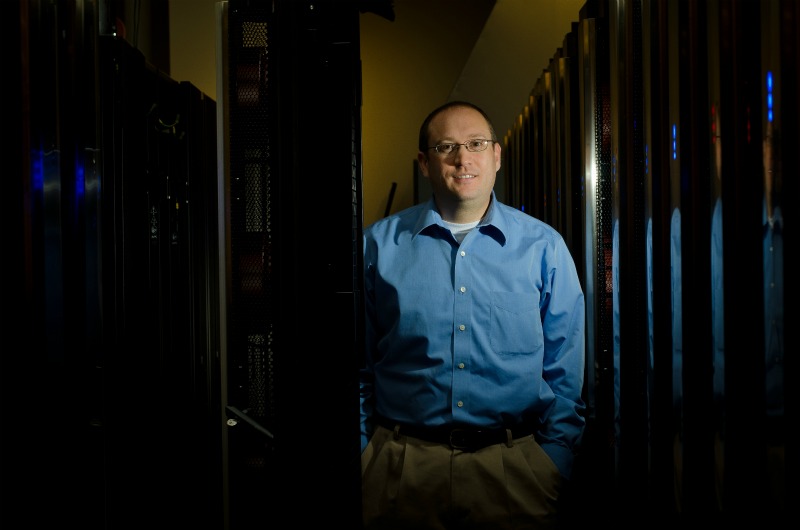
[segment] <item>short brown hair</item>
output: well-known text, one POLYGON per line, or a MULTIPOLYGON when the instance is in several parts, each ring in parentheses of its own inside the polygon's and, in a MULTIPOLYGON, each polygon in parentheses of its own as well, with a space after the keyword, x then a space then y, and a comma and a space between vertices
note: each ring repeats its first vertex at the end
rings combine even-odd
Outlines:
POLYGON ((490 131, 492 141, 497 142, 498 140, 494 128, 490 119, 486 112, 476 105, 472 103, 464 101, 450 101, 438 107, 429 113, 421 125, 419 133, 418 146, 420 151, 425 152, 429 147, 428 129, 432 119, 442 112, 451 108, 462 107, 470 108, 480 113, 486 121, 490 131))

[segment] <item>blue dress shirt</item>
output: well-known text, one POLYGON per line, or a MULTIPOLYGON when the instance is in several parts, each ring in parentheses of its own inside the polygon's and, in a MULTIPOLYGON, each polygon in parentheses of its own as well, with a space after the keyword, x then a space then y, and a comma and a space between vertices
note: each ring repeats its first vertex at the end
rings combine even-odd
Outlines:
POLYGON ((498 202, 493 192, 491 205, 483 220, 459 244, 445 225, 432 199, 375 222, 364 230, 364 249, 366 328, 366 359, 361 375, 361 450, 365 449, 372 431, 370 419, 373 412, 402 423, 429 427, 455 423, 486 427, 499 427, 527 422, 541 425, 536 439, 565 477, 570 475, 574 451, 584 430, 582 390, 585 358, 585 312, 584 297, 574 262, 562 237, 554 228, 523 212, 498 202))

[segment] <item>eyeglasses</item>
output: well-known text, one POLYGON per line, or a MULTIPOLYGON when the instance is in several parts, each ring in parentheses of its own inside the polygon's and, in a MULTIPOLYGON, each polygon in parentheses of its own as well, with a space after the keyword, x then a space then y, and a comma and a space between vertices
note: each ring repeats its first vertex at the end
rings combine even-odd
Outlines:
POLYGON ((434 149, 439 155, 449 155, 457 152, 458 148, 463 145, 469 152, 480 152, 485 150, 490 143, 494 144, 494 140, 482 139, 473 139, 460 144, 456 143, 444 143, 436 145, 437 146, 428 147, 429 150, 434 149))

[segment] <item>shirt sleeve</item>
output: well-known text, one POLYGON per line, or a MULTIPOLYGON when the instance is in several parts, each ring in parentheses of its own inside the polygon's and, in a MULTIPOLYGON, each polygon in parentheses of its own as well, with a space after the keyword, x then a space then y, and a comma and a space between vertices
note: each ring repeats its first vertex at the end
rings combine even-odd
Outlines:
POLYGON ((545 344, 545 353, 543 367, 543 378, 553 393, 555 398, 543 417, 539 440, 540 445, 557 466, 561 474, 567 479, 571 474, 574 452, 580 441, 585 425, 585 405, 582 398, 585 358, 585 302, 575 264, 562 238, 556 242, 553 266, 547 266, 549 291, 542 312, 542 319, 545 344))

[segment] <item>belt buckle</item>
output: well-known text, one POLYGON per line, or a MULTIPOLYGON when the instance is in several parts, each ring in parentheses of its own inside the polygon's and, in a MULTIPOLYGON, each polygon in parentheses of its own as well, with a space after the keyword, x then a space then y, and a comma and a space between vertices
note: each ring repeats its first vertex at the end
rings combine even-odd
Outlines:
POLYGON ((470 440, 471 434, 475 434, 475 432, 468 429, 456 428, 450 431, 449 436, 449 443, 451 448, 469 452, 474 452, 477 450, 474 439, 470 440))

